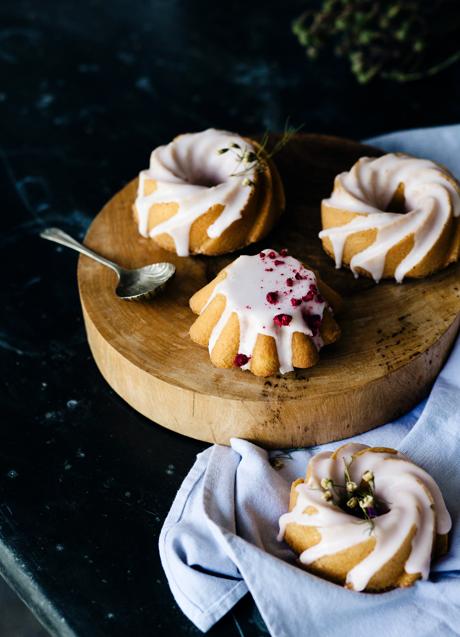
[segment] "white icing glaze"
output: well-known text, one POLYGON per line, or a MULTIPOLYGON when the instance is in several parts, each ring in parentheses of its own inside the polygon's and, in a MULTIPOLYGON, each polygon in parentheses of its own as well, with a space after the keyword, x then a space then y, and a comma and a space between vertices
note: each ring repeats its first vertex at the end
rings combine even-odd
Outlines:
POLYGON ((247 166, 238 159, 239 150, 218 154, 220 149, 229 147, 233 144, 238 144, 243 152, 247 150, 252 151, 253 147, 236 134, 213 129, 209 129, 202 132, 180 135, 167 145, 156 148, 151 155, 149 169, 140 172, 138 190, 135 204, 139 220, 138 224, 140 235, 154 237, 166 232, 173 238, 178 256, 187 256, 189 252, 189 237, 192 224, 213 206, 221 203, 225 208, 207 230, 209 238, 217 238, 234 222, 239 219, 251 193, 251 185, 246 182, 254 179, 255 165, 246 170, 247 166), (178 210, 172 217, 159 224, 148 233, 149 211, 154 204, 174 203, 178 204, 178 210), (149 195, 144 194, 145 180, 156 180, 156 189, 149 195))
POLYGON ((418 159, 407 155, 390 153, 376 159, 363 157, 350 170, 337 176, 334 191, 329 199, 322 202, 329 207, 360 214, 347 224, 320 231, 319 238, 329 238, 332 244, 337 268, 341 267, 345 241, 352 233, 377 228, 377 236, 373 244, 353 257, 349 267, 357 277, 357 268, 365 268, 377 282, 381 279, 387 253, 409 234, 414 234, 414 245, 409 253, 396 268, 395 279, 399 282, 426 256, 438 239, 451 213, 457 218, 460 214, 460 196, 457 184, 450 174, 442 167, 429 160, 418 159), (385 212, 400 183, 404 184, 406 214, 385 212))
MULTIPOLYGON (((211 352, 229 318, 234 311, 238 316, 240 328, 240 341, 239 352, 250 358, 259 333, 275 338, 281 374, 292 371, 292 336, 296 331, 311 336, 318 350, 322 347, 323 342, 317 330, 311 330, 303 316, 317 316, 321 320, 327 305, 320 295, 310 292, 311 286, 316 286, 316 278, 313 272, 304 268, 301 262, 291 256, 282 256, 274 250, 267 249, 254 256, 241 256, 228 266, 225 279, 218 283, 210 297, 206 306, 219 294, 225 295, 226 301, 225 310, 212 332, 209 343, 209 351, 211 352), (292 318, 288 325, 277 326, 274 321, 274 317, 284 313, 292 318), (314 298, 302 302, 296 306, 292 306, 291 299, 300 299, 308 295, 314 298), (277 301, 271 304, 267 299, 267 293, 277 292, 277 301), (286 283, 287 279, 292 279, 292 287, 286 283)), ((251 366, 249 360, 241 369, 247 369, 251 366)))
POLYGON ((420 573, 423 580, 428 578, 433 544, 434 533, 447 534, 451 527, 451 519, 438 486, 431 476, 400 453, 364 451, 370 447, 353 443, 342 446, 334 459, 330 451, 320 452, 309 461, 310 475, 308 482, 297 485, 297 502, 292 511, 281 516, 279 540, 283 539, 287 524, 292 523, 316 527, 322 536, 320 542, 303 552, 299 558, 302 563, 309 564, 326 555, 332 555, 374 537, 376 541, 375 546, 371 553, 347 573, 346 584, 357 591, 364 590, 372 577, 397 552, 414 525, 417 529, 412 540, 412 548, 405 565, 405 571, 410 574, 420 573), (339 484, 344 484, 344 459, 349 462, 354 454, 361 451, 360 455, 355 455, 349 469, 352 480, 358 483, 365 471, 371 470, 375 477, 375 496, 389 505, 389 511, 373 519, 372 531, 368 523, 355 517, 341 509, 332 501, 326 501, 322 498, 321 479, 328 478, 339 484), (305 513, 306 507, 313 507, 318 511, 310 514, 305 513))

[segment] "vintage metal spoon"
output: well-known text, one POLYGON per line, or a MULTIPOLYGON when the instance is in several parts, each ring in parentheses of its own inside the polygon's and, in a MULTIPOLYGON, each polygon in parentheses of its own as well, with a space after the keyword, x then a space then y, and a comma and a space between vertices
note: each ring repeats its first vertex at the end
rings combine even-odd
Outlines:
POLYGON ((175 266, 167 262, 156 263, 136 269, 126 269, 101 256, 78 242, 61 230, 57 228, 48 228, 40 233, 41 237, 60 244, 80 252, 85 255, 114 270, 118 276, 118 283, 115 292, 118 297, 127 300, 140 300, 152 296, 160 291, 175 273, 175 266))

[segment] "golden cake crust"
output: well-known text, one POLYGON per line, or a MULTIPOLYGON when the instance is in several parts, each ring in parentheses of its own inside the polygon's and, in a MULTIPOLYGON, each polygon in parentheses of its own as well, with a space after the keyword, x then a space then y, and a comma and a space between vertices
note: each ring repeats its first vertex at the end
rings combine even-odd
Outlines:
MULTIPOLYGON (((371 538, 348 549, 320 558, 307 566, 300 563, 306 570, 340 585, 345 585, 345 580, 349 571, 371 553, 375 545, 375 538, 371 538)), ((412 585, 416 580, 420 578, 420 574, 409 574, 405 572, 404 567, 410 552, 412 539, 416 530, 414 526, 404 540, 397 552, 371 579, 366 589, 367 592, 381 592, 397 587, 407 587, 412 585)), ((309 548, 319 543, 321 539, 321 534, 317 528, 291 523, 286 526, 284 541, 299 555, 309 548)), ((298 479, 292 485, 291 490, 289 512, 293 509, 297 500, 297 494, 294 488, 299 484, 305 483, 303 479, 298 479)), ((447 541, 447 536, 440 536, 441 541, 447 541)))
MULTIPOLYGON (((331 554, 324 555, 310 563, 304 565, 300 560, 299 565, 312 573, 338 584, 352 587, 346 583, 347 576, 349 572, 372 553, 376 544, 376 537, 369 534, 369 538, 350 547, 331 554)), ((366 592, 382 592, 393 588, 410 586, 418 579, 422 577, 421 573, 409 573, 404 569, 411 552, 413 539, 418 529, 414 523, 400 542, 399 547, 387 561, 373 574, 365 588, 366 592)), ((290 522, 285 525, 283 539, 293 550, 298 555, 319 544, 322 539, 321 528, 305 523, 290 522)), ((433 532, 431 558, 439 557, 447 552, 448 542, 448 534, 433 532)), ((300 478, 292 483, 290 493, 289 512, 293 511, 298 501, 299 494, 297 486, 307 484, 311 484, 310 480, 312 476, 311 463, 308 464, 306 479, 300 478)), ((378 447, 373 448, 367 447, 354 453, 353 457, 358 457, 364 454, 380 454, 393 455, 398 463, 399 458, 396 450, 390 448, 378 447)), ((424 491, 430 508, 434 510, 435 506, 432 494, 426 485, 419 478, 417 481, 424 491)), ((313 505, 308 505, 302 512, 307 516, 315 516, 319 510, 313 505)), ((331 460, 337 460, 337 454, 350 445, 344 445, 336 450, 331 456, 331 460)))
MULTIPOLYGON (((249 138, 242 138, 258 151, 262 160, 260 167, 255 173, 250 195, 245 206, 240 213, 240 218, 235 221, 216 238, 209 237, 207 231, 223 211, 224 206, 217 204, 208 209, 192 223, 189 236, 189 254, 218 255, 235 251, 260 240, 268 234, 285 208, 285 197, 282 182, 275 164, 266 154, 258 142, 249 138)), ((148 232, 175 215, 178 209, 178 204, 174 202, 153 204, 149 210, 147 226, 148 232)), ((173 238, 167 232, 151 237, 161 247, 172 252, 176 252, 176 246, 173 238)), ((156 190, 157 184, 155 180, 146 178, 144 182, 144 194, 148 195, 156 190)), ((139 224, 139 214, 135 203, 133 209, 135 222, 139 224)))
MULTIPOLYGON (((192 340, 199 345, 207 347, 214 329, 226 309, 226 299, 224 295, 218 293, 211 299, 216 286, 225 279, 229 265, 218 273, 213 280, 194 294, 190 300, 190 309, 199 316, 192 325, 189 332, 192 340)), ((233 312, 224 326, 210 353, 211 362, 217 367, 230 368, 235 366, 234 360, 237 355, 240 342, 240 325, 238 315, 233 312)), ((250 370, 254 375, 266 377, 275 375, 279 370, 280 366, 275 338, 259 332, 251 355, 250 370)), ((294 332, 292 336, 292 361, 293 367, 306 369, 316 364, 319 359, 318 349, 313 342, 312 337, 300 332, 294 332)), ((325 345, 333 343, 340 337, 340 328, 328 308, 324 313, 320 328, 320 335, 325 345)), ((342 305, 341 297, 321 280, 316 272, 317 288, 335 314, 342 305)))
MULTIPOLYGON (((350 171, 336 177, 331 197, 322 201, 321 207, 322 231, 320 235, 324 251, 339 264, 343 264, 353 269, 356 274, 374 278, 378 281, 382 278, 396 278, 400 282, 404 277, 419 278, 427 276, 458 260, 460 255, 460 185, 444 167, 438 164, 400 154, 389 154, 375 160, 371 158, 361 158, 350 171), (441 203, 447 200, 448 212, 439 222, 440 214, 436 209, 439 203, 434 206, 429 218, 425 219, 420 214, 420 224, 413 230, 408 220, 406 233, 402 237, 395 233, 395 239, 383 239, 381 251, 385 252, 382 271, 376 277, 369 266, 365 267, 359 263, 359 257, 368 249, 377 245, 379 230, 377 226, 358 229, 353 232, 353 223, 363 219, 364 210, 367 203, 371 213, 375 210, 376 204, 367 192, 372 190, 371 180, 378 182, 388 164, 381 163, 381 169, 376 166, 388 157, 393 157, 395 162, 411 162, 420 163, 421 183, 425 172, 429 190, 431 181, 434 195, 438 196, 441 203), (407 271, 398 272, 405 259, 416 249, 416 232, 420 236, 428 230, 430 224, 433 229, 433 234, 436 238, 428 249, 420 252, 420 257, 407 271), (341 259, 334 247, 331 231, 351 224, 343 244, 341 259), (435 172, 442 177, 444 185, 444 193, 439 193, 438 185, 433 177, 435 172), (352 181, 358 175, 356 183, 352 181), (363 212, 354 208, 363 208, 363 212)), ((397 173, 393 180, 389 179, 386 187, 390 189, 389 204, 379 212, 388 217, 388 213, 394 212, 405 215, 405 191, 409 189, 413 200, 415 190, 410 182, 411 174, 407 177, 408 182, 398 181, 397 173)), ((419 197, 420 205, 426 205, 426 201, 419 197)), ((388 226, 385 231, 389 237, 388 226)), ((405 173, 401 170, 403 180, 405 173)))

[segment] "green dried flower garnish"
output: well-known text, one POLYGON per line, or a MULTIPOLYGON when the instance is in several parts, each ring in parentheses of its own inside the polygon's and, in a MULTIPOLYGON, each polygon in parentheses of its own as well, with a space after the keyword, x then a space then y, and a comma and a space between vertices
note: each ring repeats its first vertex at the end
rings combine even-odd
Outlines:
POLYGON ((366 470, 358 483, 353 480, 350 473, 350 467, 353 461, 352 457, 348 464, 344 457, 344 480, 343 484, 334 482, 331 478, 327 477, 321 479, 320 484, 323 499, 336 505, 348 513, 360 518, 369 525, 370 533, 374 531, 374 518, 388 511, 388 506, 382 499, 376 496, 375 491, 374 476, 371 471, 366 470))
POLYGON ((284 460, 292 460, 293 458, 292 453, 294 452, 303 450, 303 447, 297 447, 293 448, 286 449, 282 451, 274 452, 272 456, 270 457, 269 461, 271 465, 275 470, 281 470, 284 466, 284 460))
POLYGON ((352 72, 360 83, 365 84, 377 76, 400 82, 412 81, 435 74, 460 60, 460 14, 458 0, 437 0, 433 2, 417 2, 413 0, 402 0, 390 2, 383 0, 310 0, 307 4, 308 8, 293 24, 293 31, 310 59, 316 59, 322 49, 332 48, 337 56, 348 59, 352 72))
MULTIPOLYGON (((220 155, 229 151, 234 152, 238 161, 238 170, 230 176, 243 176, 255 169, 258 172, 263 172, 266 168, 268 161, 279 152, 290 142, 292 138, 303 126, 291 127, 287 119, 281 138, 269 149, 270 135, 267 130, 262 137, 258 148, 254 151, 246 147, 242 149, 240 145, 236 143, 232 143, 229 147, 218 149, 217 153, 220 155)), ((254 181, 247 178, 243 181, 243 185, 254 185, 254 181)))

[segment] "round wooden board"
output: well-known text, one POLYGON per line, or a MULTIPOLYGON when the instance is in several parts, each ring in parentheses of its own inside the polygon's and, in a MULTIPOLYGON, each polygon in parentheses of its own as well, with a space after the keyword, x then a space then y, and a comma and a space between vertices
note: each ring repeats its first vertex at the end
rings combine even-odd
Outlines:
POLYGON ((379 151, 348 140, 315 135, 299 135, 275 158, 285 185, 288 204, 285 217, 263 244, 250 246, 244 251, 252 255, 265 247, 287 247, 293 255, 320 270, 325 281, 336 288, 345 298, 345 309, 338 319, 343 331, 339 342, 322 350, 319 364, 311 369, 263 380, 239 369, 223 370, 212 367, 207 351, 191 342, 187 334, 194 317, 187 304, 190 296, 236 256, 179 258, 158 248, 153 241, 140 237, 131 214, 138 180, 131 182, 104 207, 90 227, 84 243, 126 267, 137 267, 156 261, 170 260, 176 264, 177 276, 162 295, 145 302, 125 302, 114 297, 115 273, 81 255, 78 268, 79 289, 89 343, 99 369, 113 389, 133 407, 158 424, 200 440, 228 444, 231 437, 241 437, 269 447, 296 447, 341 439, 390 421, 416 404, 427 393, 452 344, 460 323, 460 269, 458 264, 426 279, 398 284, 389 281, 376 285, 368 279, 355 280, 348 270, 337 271, 322 250, 317 235, 320 229, 320 200, 330 193, 335 174, 350 167, 363 154, 379 155, 379 151))

